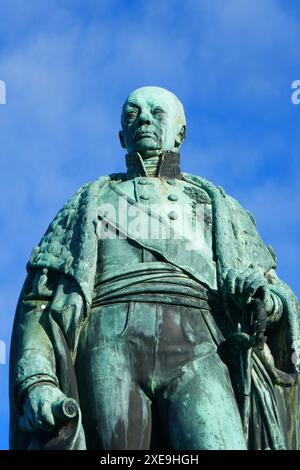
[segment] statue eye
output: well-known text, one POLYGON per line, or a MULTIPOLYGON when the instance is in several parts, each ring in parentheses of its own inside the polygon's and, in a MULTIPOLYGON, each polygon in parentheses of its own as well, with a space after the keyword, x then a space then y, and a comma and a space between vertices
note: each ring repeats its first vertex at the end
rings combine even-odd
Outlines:
POLYGON ((155 108, 152 110, 152 114, 155 116, 160 118, 161 117, 162 117, 165 112, 164 111, 162 108, 157 108, 159 107, 155 108))
POLYGON ((128 110, 126 113, 126 116, 128 120, 134 120, 136 117, 138 113, 138 111, 133 109, 132 110, 128 110))

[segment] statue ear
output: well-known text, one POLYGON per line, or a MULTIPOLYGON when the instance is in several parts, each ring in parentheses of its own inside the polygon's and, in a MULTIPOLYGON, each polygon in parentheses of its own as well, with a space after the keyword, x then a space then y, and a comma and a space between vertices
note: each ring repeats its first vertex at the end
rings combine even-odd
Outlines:
POLYGON ((125 150, 126 146, 123 132, 121 131, 119 131, 119 138, 122 148, 124 148, 125 150))
POLYGON ((177 136, 176 135, 175 143, 175 147, 178 149, 184 140, 186 135, 186 126, 182 126, 177 136))

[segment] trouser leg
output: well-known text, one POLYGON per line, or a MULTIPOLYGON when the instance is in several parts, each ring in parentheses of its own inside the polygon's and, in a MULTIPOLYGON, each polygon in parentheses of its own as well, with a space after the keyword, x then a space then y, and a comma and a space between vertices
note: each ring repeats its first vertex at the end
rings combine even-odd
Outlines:
MULTIPOLYGON (((241 421, 227 369, 217 353, 217 348, 213 341, 199 310, 179 306, 142 303, 132 303, 132 310, 127 303, 110 305, 94 312, 82 335, 79 351, 78 376, 80 388, 80 400, 83 413, 87 444, 88 449, 148 449, 150 444, 151 424, 151 400, 155 401, 156 407, 160 415, 160 423, 168 440, 168 447, 172 449, 246 449, 241 421)), ((158 450, 162 444, 156 439, 158 450)))
POLYGON ((94 312, 82 334, 78 355, 77 372, 79 387, 80 401, 87 444, 87 449, 112 450, 149 449, 151 433, 151 402, 140 387, 135 379, 129 345, 123 340, 128 320, 128 304, 124 303, 106 307, 94 312))
MULTIPOLYGON (((97 381, 94 387, 93 393, 89 393, 89 399, 82 404, 82 411, 85 418, 83 422, 86 435, 87 449, 115 450, 149 449, 151 433, 151 405, 150 401, 139 387, 129 381, 122 383, 124 376, 120 380, 116 375, 109 380, 111 390, 106 387, 104 382, 97 381)), ((87 382, 85 386, 90 386, 87 382)))
POLYGON ((213 450, 246 449, 241 420, 231 385, 227 369, 216 353, 196 359, 182 368, 182 376, 171 383, 158 398, 158 408, 161 412, 162 422, 167 429, 171 448, 179 450, 184 449, 213 450))

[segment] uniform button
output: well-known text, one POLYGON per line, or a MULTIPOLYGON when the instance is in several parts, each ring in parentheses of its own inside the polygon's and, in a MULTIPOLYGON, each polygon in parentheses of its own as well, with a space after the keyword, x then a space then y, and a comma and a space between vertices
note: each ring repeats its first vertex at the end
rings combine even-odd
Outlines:
POLYGON ((140 194, 140 199, 145 200, 147 200, 151 198, 149 197, 151 196, 142 194, 141 196, 140 194))
POLYGON ((149 181, 146 179, 141 179, 143 180, 139 180, 138 183, 138 184, 145 185, 149 184, 149 181))
POLYGON ((168 179, 167 182, 169 185, 175 185, 175 180, 173 179, 168 179))
POLYGON ((178 196, 175 194, 170 194, 168 197, 169 200, 172 201, 176 201, 178 200, 178 196))
POLYGON ((168 217, 172 220, 176 220, 178 216, 176 212, 174 211, 170 211, 168 215, 168 217))

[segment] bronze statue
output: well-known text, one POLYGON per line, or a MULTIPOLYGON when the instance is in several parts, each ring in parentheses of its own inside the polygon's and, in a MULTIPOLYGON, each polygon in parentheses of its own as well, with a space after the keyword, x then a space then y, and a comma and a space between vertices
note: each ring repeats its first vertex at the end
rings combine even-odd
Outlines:
POLYGON ((127 149, 126 161, 127 172, 103 177, 80 188, 54 219, 38 246, 34 249, 27 267, 28 273, 17 308, 11 350, 11 448, 102 449, 299 449, 298 384, 299 358, 299 307, 295 294, 275 275, 276 260, 273 250, 265 245, 256 231, 254 218, 237 201, 207 180, 181 171, 179 149, 185 137, 186 127, 183 106, 174 94, 159 87, 143 87, 132 92, 125 101, 122 112, 121 146, 127 149))

